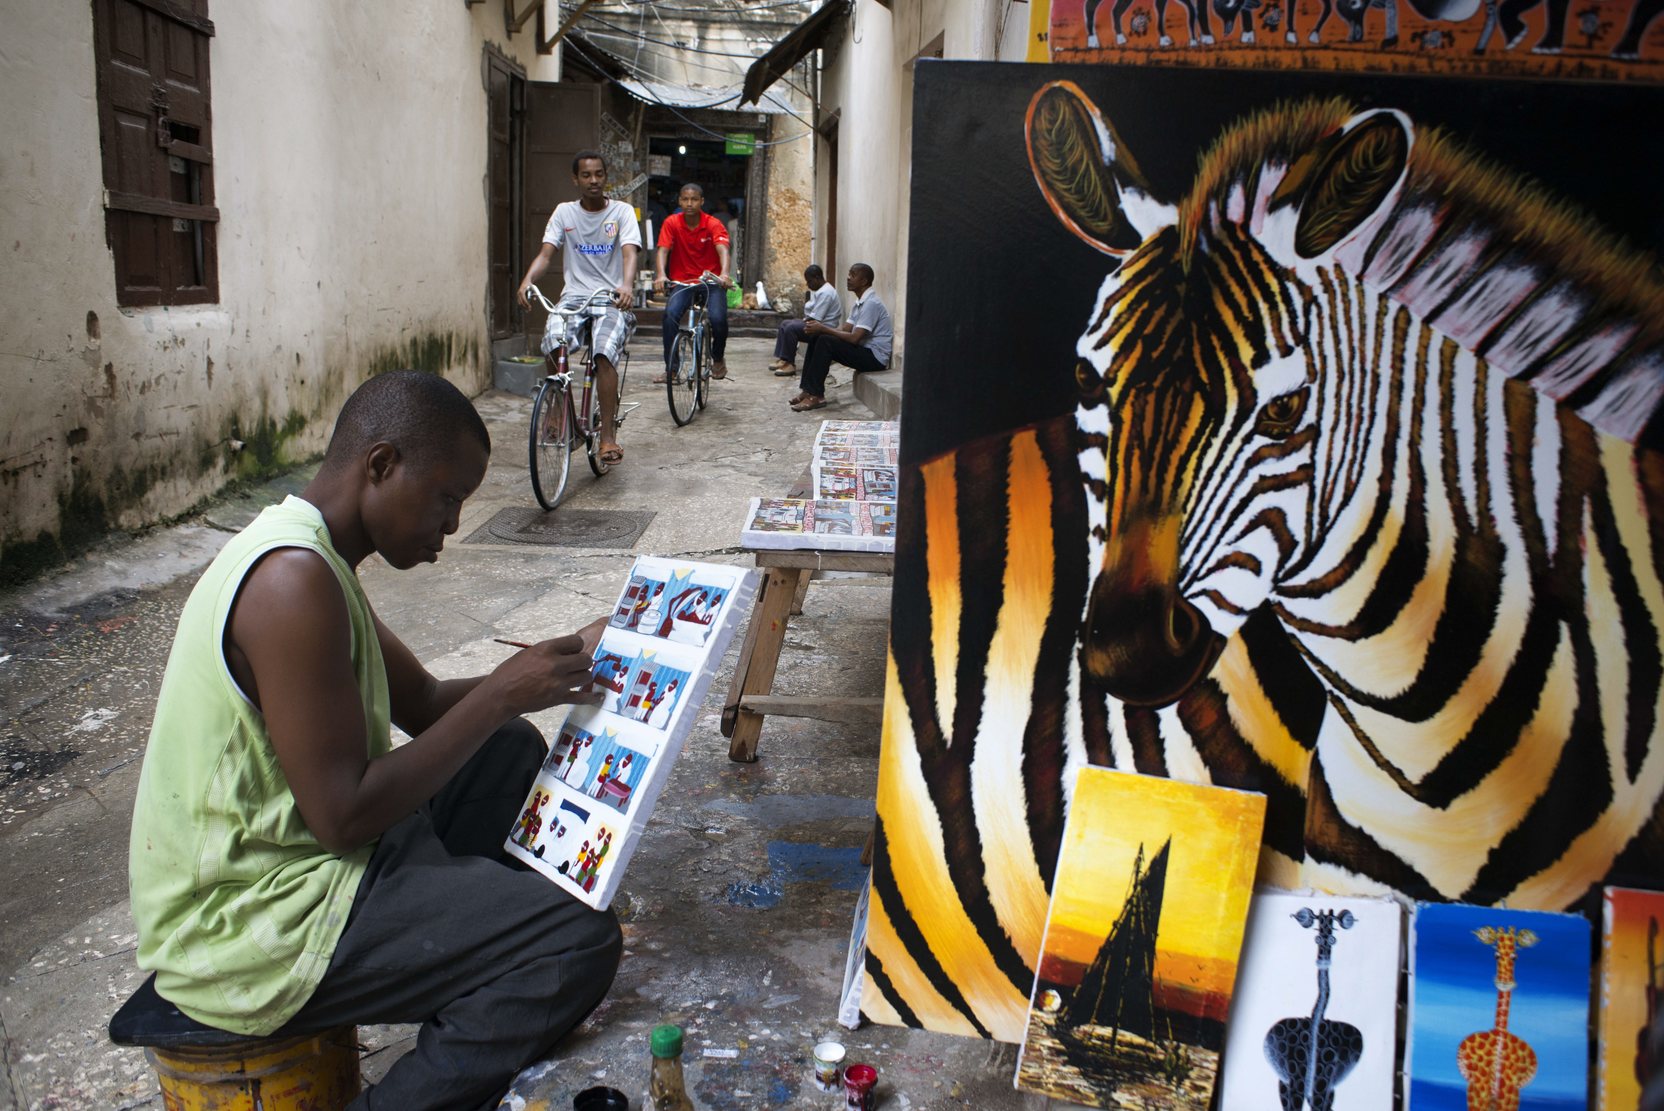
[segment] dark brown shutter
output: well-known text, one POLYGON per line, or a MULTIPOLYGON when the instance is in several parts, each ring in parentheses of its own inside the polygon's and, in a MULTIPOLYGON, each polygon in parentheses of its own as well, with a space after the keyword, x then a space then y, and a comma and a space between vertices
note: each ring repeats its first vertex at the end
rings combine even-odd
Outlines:
POLYGON ((207 17, 207 0, 94 0, 95 41, 108 240, 114 254, 118 302, 127 305, 211 303, 218 300, 216 242, 209 78, 209 44, 214 27, 207 17))

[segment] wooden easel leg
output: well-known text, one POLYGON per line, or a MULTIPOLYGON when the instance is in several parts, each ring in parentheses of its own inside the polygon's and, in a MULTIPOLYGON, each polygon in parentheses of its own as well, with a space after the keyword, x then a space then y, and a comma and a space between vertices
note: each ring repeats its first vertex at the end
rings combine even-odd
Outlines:
POLYGON ((751 618, 751 626, 724 713, 724 731, 731 739, 730 760, 753 763, 763 720, 763 715, 738 709, 738 705, 745 695, 770 693, 799 581, 808 579, 808 569, 770 568, 759 592, 751 618), (734 716, 731 730, 726 727, 730 712, 734 716))
POLYGON ((802 615, 805 598, 812 578, 812 572, 806 572, 800 575, 798 583, 794 591, 792 606, 790 612, 792 616, 802 615))

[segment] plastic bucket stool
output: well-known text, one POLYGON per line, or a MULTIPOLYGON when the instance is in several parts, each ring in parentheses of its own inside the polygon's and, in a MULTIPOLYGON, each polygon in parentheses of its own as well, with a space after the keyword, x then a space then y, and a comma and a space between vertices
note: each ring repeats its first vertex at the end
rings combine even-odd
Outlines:
POLYGON ((343 1026, 318 1034, 248 1041, 219 1046, 146 1047, 146 1055, 157 1075, 166 1111, 341 1111, 361 1090, 356 1026, 343 1026))

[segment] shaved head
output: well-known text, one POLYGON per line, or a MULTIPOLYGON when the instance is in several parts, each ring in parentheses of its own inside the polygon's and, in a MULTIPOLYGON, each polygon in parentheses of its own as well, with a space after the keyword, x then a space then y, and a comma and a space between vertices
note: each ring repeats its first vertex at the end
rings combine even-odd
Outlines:
POLYGON ((419 466, 445 456, 459 441, 473 440, 490 455, 490 433, 467 397, 440 375, 402 369, 373 377, 354 390, 341 409, 324 459, 324 469, 350 466, 377 442, 391 443, 410 464, 419 466))

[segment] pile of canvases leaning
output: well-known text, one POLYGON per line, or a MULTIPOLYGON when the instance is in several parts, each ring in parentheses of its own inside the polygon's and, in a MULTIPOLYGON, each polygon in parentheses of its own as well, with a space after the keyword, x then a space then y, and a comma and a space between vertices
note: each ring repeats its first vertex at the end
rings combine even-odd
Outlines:
MULTIPOLYGON (((1322 75, 943 65, 918 69, 915 110, 941 126, 915 132, 914 195, 943 195, 972 160, 999 239, 915 214, 909 248, 945 274, 1047 263, 1063 316, 1030 315, 957 334, 914 329, 904 387, 890 650, 861 1010, 873 1020, 1020 1043, 1017 1087, 1077 1103, 1114 1108, 1631 1108, 1664 1106, 1664 1055, 1655 1041, 1664 968, 1664 885, 1664 469, 1659 451, 1664 410, 1664 288, 1644 219, 1617 236, 1478 149, 1495 140, 1461 114, 1479 91, 1417 80, 1322 75)), ((1589 168, 1604 164, 1580 131, 1602 89, 1495 84, 1589 168)), ((907 305, 915 321, 964 314, 963 294, 913 283, 907 305)), ((1658 91, 1628 88, 1624 102, 1664 109, 1658 91)))

